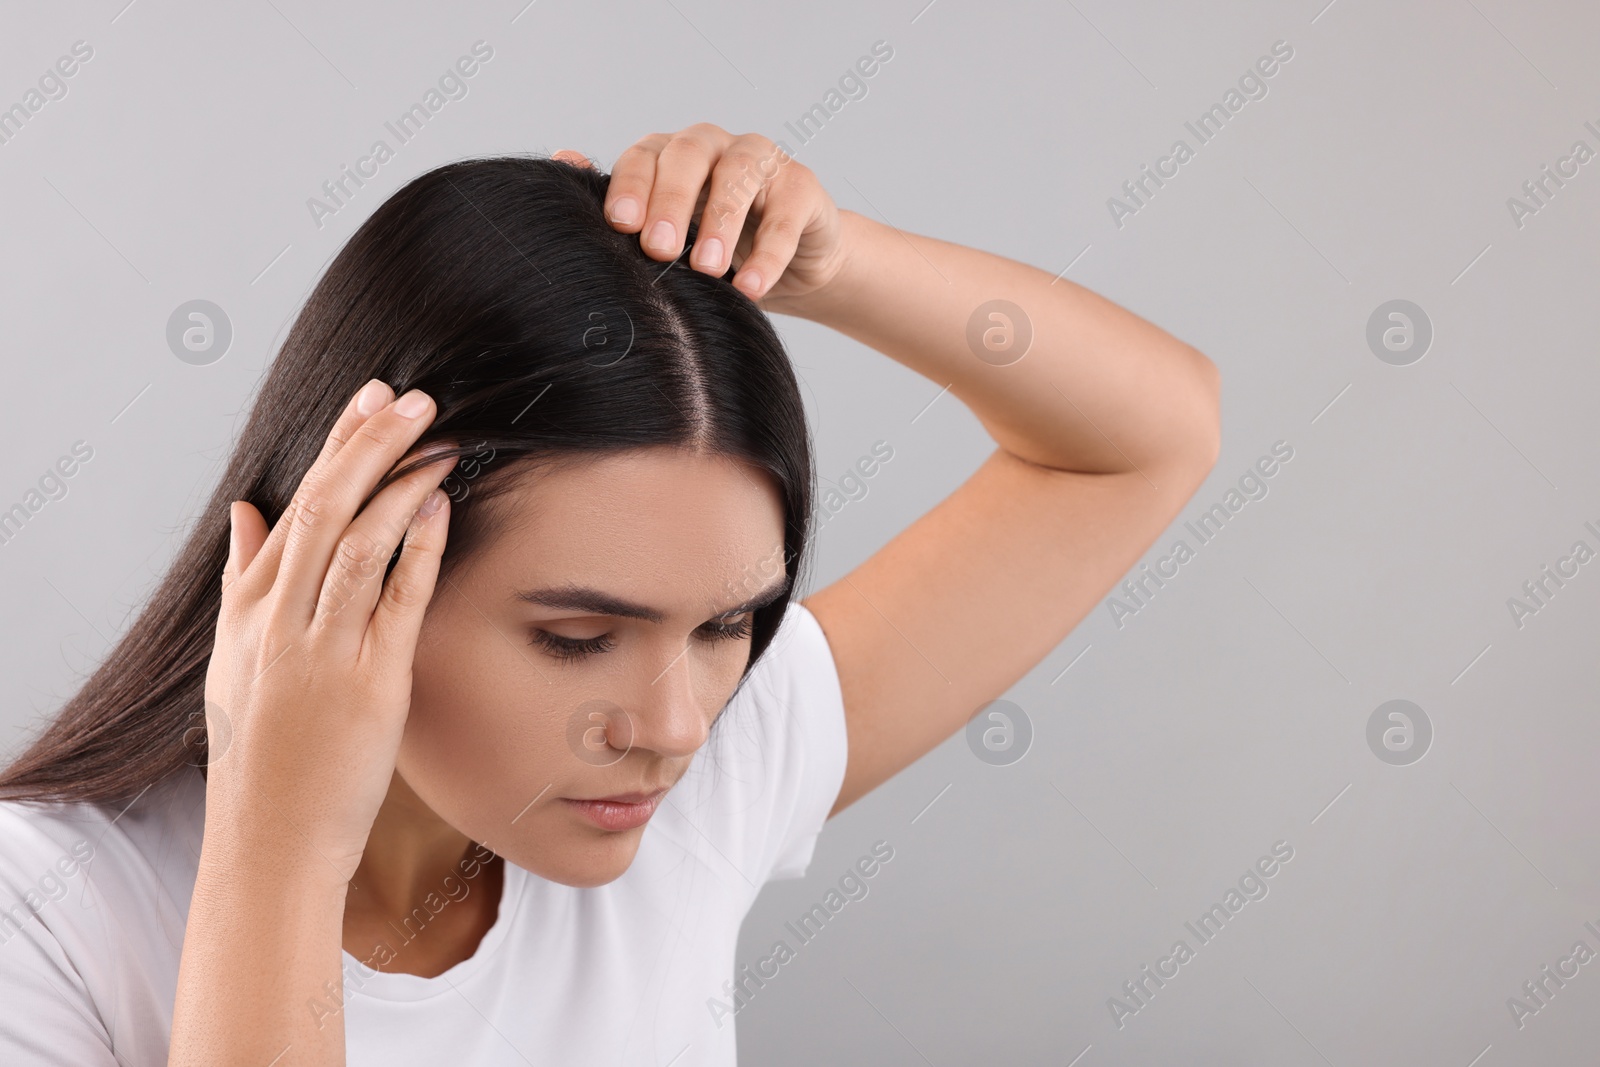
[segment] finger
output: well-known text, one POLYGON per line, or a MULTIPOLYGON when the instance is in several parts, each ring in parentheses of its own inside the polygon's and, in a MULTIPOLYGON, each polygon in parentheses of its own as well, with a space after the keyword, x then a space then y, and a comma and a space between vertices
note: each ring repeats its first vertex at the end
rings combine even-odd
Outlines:
POLYGON ((583 153, 570 149, 562 149, 552 154, 551 158, 565 162, 581 168, 590 169, 595 169, 594 164, 583 153))
POLYGON ((753 299, 760 299, 773 285, 793 258, 803 231, 817 218, 817 203, 809 198, 777 195, 769 191, 767 203, 763 206, 762 217, 748 252, 731 282, 753 299))
POLYGON ((362 653, 363 657, 372 656, 380 662, 410 666, 427 606, 433 596, 441 558, 447 537, 450 504, 443 490, 434 490, 413 519, 406 533, 399 560, 385 582, 380 600, 372 615, 362 653))
POLYGON ((717 127, 699 124, 677 134, 661 148, 640 238, 642 249, 658 260, 673 260, 682 253, 688 228, 712 170, 733 137, 717 127))
POLYGON ((367 497, 385 473, 391 470, 429 425, 437 409, 431 397, 413 389, 360 424, 335 454, 314 466, 303 479, 280 524, 290 523, 273 589, 288 615, 302 624, 310 624, 336 547, 367 497))
POLYGON ((236 577, 239 568, 236 562, 241 553, 238 541, 238 534, 235 516, 237 502, 231 502, 229 508, 229 527, 228 550, 221 577, 222 587, 225 591, 236 577))
POLYGON ((267 524, 257 508, 245 501, 235 501, 230 504, 229 551, 222 575, 222 586, 225 591, 241 575, 247 571, 268 536, 267 524))
POLYGON ((386 570, 418 509, 457 463, 454 455, 421 468, 388 486, 364 507, 340 538, 323 582, 311 626, 315 632, 349 635, 358 645, 380 596, 386 570))
POLYGON ((727 271, 752 205, 772 181, 788 157, 770 141, 755 134, 737 139, 724 153, 713 169, 704 210, 700 216, 696 243, 690 257, 691 267, 718 276, 727 271))
MULTIPOLYGON (((330 463, 359 427, 370 417, 394 399, 392 388, 380 380, 372 378, 353 395, 326 438, 317 459, 313 461, 307 475, 330 463)), ((259 550, 260 566, 251 573, 249 581, 257 593, 265 592, 274 583, 285 543, 294 524, 283 520, 291 518, 290 511, 294 506, 292 502, 272 528, 259 550)))
POLYGON ((620 155, 612 169, 603 209, 608 220, 620 231, 626 233, 638 233, 643 226, 645 206, 648 202, 660 151, 670 138, 665 134, 650 134, 636 142, 620 155))

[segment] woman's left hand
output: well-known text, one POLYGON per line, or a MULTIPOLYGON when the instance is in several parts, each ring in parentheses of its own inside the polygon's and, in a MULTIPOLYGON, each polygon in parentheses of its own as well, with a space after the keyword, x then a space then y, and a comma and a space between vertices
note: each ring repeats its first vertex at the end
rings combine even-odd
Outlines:
MULTIPOLYGON (((760 134, 734 135, 711 123, 698 123, 672 134, 649 134, 624 151, 613 167, 605 205, 606 216, 620 232, 640 234, 643 251, 660 262, 679 258, 691 217, 701 213, 696 243, 689 253, 689 266, 719 277, 732 265, 738 268, 732 283, 767 311, 796 313, 838 274, 848 254, 839 210, 814 174, 760 134)), ((580 165, 593 165, 579 153, 564 149, 553 156, 580 165)))

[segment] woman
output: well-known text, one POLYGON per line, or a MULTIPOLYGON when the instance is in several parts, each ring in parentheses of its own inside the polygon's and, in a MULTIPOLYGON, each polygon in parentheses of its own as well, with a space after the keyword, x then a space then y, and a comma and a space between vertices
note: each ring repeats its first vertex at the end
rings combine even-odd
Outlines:
POLYGON ((212 502, 151 602, 109 658, 0 781, 0 886, 17 905, 0 918, 0 1063, 115 1064, 734 1063, 732 959, 740 922, 765 880, 803 875, 821 824, 936 746, 1053 650, 1172 519, 1212 467, 1218 448, 1218 373, 1202 354, 1127 311, 1035 268, 839 211, 812 174, 766 139, 701 124, 633 144, 607 176, 578 154, 456 162, 412 180, 361 226, 318 284, 276 359, 212 502), (967 404, 1000 445, 955 492, 847 575, 800 601, 812 511, 810 444, 796 380, 766 312, 828 324, 920 373, 967 404))

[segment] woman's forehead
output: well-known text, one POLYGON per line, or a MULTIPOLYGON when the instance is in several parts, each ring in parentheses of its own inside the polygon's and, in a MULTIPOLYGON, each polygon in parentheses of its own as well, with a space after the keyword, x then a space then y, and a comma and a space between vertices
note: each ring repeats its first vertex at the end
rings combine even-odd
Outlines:
POLYGON ((784 543, 783 499, 769 475, 759 469, 727 457, 686 454, 680 450, 652 449, 626 452, 530 473, 497 493, 492 503, 495 532, 475 553, 489 569, 550 581, 583 575, 585 584, 612 589, 617 581, 648 571, 699 579, 725 588, 731 579, 743 587, 745 577, 776 556, 781 559, 784 543))

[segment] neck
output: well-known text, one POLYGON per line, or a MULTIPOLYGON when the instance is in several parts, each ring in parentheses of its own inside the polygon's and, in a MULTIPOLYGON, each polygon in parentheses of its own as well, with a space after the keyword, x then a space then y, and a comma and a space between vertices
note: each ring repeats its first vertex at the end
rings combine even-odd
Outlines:
POLYGON ((448 824, 423 803, 396 772, 370 834, 364 855, 347 889, 342 939, 345 950, 375 969, 434 977, 472 955, 496 919, 503 890, 504 864, 448 824))
POLYGON ((447 883, 447 878, 464 879, 460 861, 474 855, 482 857, 477 845, 439 817, 415 793, 397 772, 373 825, 363 856, 350 883, 346 905, 373 916, 404 916, 423 903, 430 893, 445 898, 454 882, 447 883))

